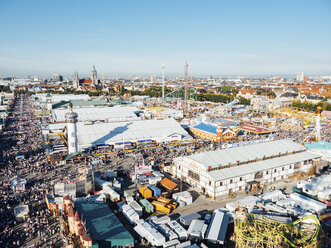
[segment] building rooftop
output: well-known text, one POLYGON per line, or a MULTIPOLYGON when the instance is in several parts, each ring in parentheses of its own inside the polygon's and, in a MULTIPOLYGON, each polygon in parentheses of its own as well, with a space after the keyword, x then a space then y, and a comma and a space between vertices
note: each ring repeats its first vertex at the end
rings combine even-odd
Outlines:
POLYGON ((133 142, 142 142, 156 140, 161 141, 172 140, 170 139, 178 140, 191 138, 191 136, 182 128, 180 124, 173 119, 166 119, 162 120, 144 120, 130 121, 107 123, 99 123, 87 125, 82 122, 77 122, 77 128, 78 146, 84 148, 92 146, 117 144, 118 145, 133 142))
POLYGON ((84 107, 91 107, 104 106, 108 106, 109 104, 104 100, 71 100, 69 101, 60 101, 52 104, 52 108, 54 109, 61 108, 69 108, 69 103, 71 102, 72 104, 74 109, 84 107))
POLYGON ((313 149, 331 149, 331 143, 329 142, 323 141, 319 141, 317 142, 313 142, 309 144, 304 145, 308 148, 308 150, 313 149))
POLYGON ((313 159, 320 157, 321 156, 308 152, 302 152, 282 157, 279 157, 260 161, 246 164, 237 166, 230 167, 218 170, 211 171, 207 173, 215 180, 219 181, 246 175, 248 174, 280 167, 292 164, 297 162, 302 161, 313 159))
MULTIPOLYGON (((75 108, 74 110, 78 115, 78 121, 95 121, 100 120, 119 119, 138 118, 137 115, 139 113, 139 109, 135 108, 136 107, 120 106, 115 106, 113 107, 99 107, 79 108, 75 108)), ((69 110, 67 109, 55 109, 53 110, 52 111, 52 116, 54 121, 57 122, 64 122, 65 120, 65 114, 69 112, 69 110)), ((93 101, 86 101, 89 102, 95 102, 93 101)), ((74 101, 73 104, 75 103, 74 101)))
POLYGON ((109 208, 106 204, 94 203, 76 203, 75 207, 79 213, 79 216, 83 216, 84 222, 86 219, 86 227, 92 239, 93 243, 99 241, 101 242, 108 241, 112 244, 108 247, 117 247, 129 245, 134 243, 134 239, 131 235, 115 215, 109 208))
POLYGON ((246 162, 266 157, 277 156, 283 154, 294 152, 305 151, 306 149, 305 147, 289 140, 285 140, 272 141, 268 142, 249 145, 245 146, 223 149, 201 153, 188 156, 186 158, 193 160, 205 166, 206 170, 208 167, 213 168, 229 165, 237 163, 246 162))
POLYGON ((244 125, 240 126, 238 126, 238 130, 245 131, 250 133, 261 134, 265 134, 275 132, 275 130, 273 130, 266 128, 258 126, 253 125, 249 123, 245 123, 244 125))
MULTIPOLYGON (((87 100, 91 98, 87 95, 83 94, 78 95, 70 94, 52 94, 52 102, 54 103, 64 101, 70 101, 83 100, 87 100)), ((49 93, 43 93, 39 94, 40 93, 34 95, 34 96, 39 98, 41 102, 46 102, 46 98, 49 93)))
POLYGON ((193 128, 198 129, 202 131, 208 132, 216 135, 217 126, 216 126, 209 124, 204 123, 200 123, 194 126, 193 127, 193 128))

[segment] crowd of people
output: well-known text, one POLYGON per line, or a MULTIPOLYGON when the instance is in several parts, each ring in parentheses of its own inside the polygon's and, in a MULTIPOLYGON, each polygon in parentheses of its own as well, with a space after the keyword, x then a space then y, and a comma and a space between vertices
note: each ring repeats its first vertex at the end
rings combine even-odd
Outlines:
MULTIPOLYGON (((64 243, 59 235, 60 231, 59 223, 53 213, 47 209, 45 202, 45 192, 51 192, 55 182, 79 176, 77 168, 91 166, 91 158, 78 160, 65 166, 58 163, 51 164, 47 161, 47 157, 41 133, 41 120, 35 119, 30 97, 21 96, 15 99, 10 114, 7 119, 5 127, 0 134, 0 243, 0 247, 18 247, 29 244, 33 247, 61 247, 64 243), (12 209, 23 204, 30 205, 29 215, 25 223, 17 223, 12 209), (25 187, 13 187, 12 181, 15 177, 19 184, 22 177, 28 181, 25 187)), ((171 162, 173 158, 192 154, 198 152, 219 149, 225 144, 256 140, 268 137, 277 140, 287 138, 300 143, 309 135, 309 131, 278 130, 274 134, 263 136, 254 135, 242 137, 224 142, 209 142, 196 139, 188 143, 178 144, 171 143, 163 144, 146 143, 138 144, 132 144, 116 147, 110 146, 87 151, 91 154, 103 154, 102 163, 95 163, 96 169, 107 170, 123 170, 126 174, 133 170, 138 160, 133 156, 138 154, 144 158, 146 164, 159 165, 166 162, 171 162)), ((331 141, 331 129, 322 129, 321 140, 331 141)))
POLYGON ((0 138, 0 182, 1 186, 0 205, 0 247, 20 247, 24 246, 37 247, 61 247, 62 242, 57 236, 60 228, 56 219, 48 209, 45 203, 45 195, 50 185, 53 167, 47 163, 46 155, 42 140, 40 126, 34 115, 31 103, 28 97, 22 96, 15 99, 0 138), (20 205, 29 205, 29 213, 26 221, 22 223, 17 222, 13 209, 20 205), (20 186, 22 177, 28 182, 24 186, 20 186), (19 187, 13 187, 14 177, 19 187))

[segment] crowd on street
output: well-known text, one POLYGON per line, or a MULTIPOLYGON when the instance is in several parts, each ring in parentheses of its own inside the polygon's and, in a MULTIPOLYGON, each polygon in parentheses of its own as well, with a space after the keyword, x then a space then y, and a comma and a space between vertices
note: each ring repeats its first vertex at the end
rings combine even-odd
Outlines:
POLYGON ((47 163, 46 156, 42 140, 40 126, 34 115, 31 103, 29 97, 21 96, 14 101, 4 129, 1 134, 0 141, 1 150, 0 155, 0 182, 1 186, 0 205, 0 247, 20 247, 24 246, 37 247, 62 247, 62 242, 59 238, 59 227, 58 222, 51 212, 47 208, 45 202, 45 195, 48 189, 52 186, 50 178, 53 167, 47 163), (29 206, 29 214, 26 222, 18 223, 15 218, 13 210, 17 206, 25 204, 29 206), (27 180, 26 185, 20 187, 21 177, 27 180), (13 187, 13 178, 16 178, 19 187, 13 187))

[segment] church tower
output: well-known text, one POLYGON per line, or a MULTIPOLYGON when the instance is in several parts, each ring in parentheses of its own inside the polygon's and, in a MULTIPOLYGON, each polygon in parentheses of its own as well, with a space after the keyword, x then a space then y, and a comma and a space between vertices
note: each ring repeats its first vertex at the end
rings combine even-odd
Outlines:
POLYGON ((92 86, 96 87, 100 86, 98 84, 98 82, 97 72, 94 65, 91 73, 92 85, 92 86))
POLYGON ((73 87, 74 89, 78 89, 79 87, 79 79, 78 72, 76 71, 74 71, 73 80, 73 87))

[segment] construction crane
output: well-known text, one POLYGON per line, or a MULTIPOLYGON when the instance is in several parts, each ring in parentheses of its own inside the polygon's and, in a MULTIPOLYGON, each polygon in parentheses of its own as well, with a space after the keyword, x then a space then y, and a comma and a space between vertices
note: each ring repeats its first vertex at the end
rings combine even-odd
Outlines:
POLYGON ((187 115, 188 111, 188 103, 187 99, 188 83, 188 63, 186 62, 184 67, 185 75, 185 91, 184 106, 184 116, 187 115))

